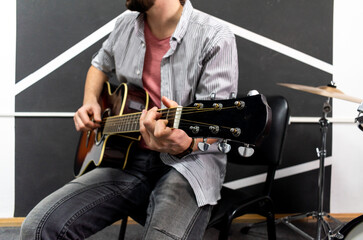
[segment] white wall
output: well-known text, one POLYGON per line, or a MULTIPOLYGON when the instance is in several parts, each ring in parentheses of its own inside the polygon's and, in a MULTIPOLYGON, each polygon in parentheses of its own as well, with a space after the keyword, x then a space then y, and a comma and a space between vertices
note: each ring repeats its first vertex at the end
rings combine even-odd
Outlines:
POLYGON ((0 162, 0 218, 5 217, 12 217, 14 210, 14 157, 15 151, 14 144, 14 137, 15 133, 13 112, 15 107, 14 94, 13 94, 15 83, 15 68, 16 24, 16 1, 12 0, 2 1, 1 7, 0 20, 0 28, 1 32, 0 43, 1 48, 0 67, 1 71, 0 90, 0 148, 1 155, 0 162))
MULTIPOLYGON (((339 89, 348 95, 356 97, 363 98, 363 26, 363 0, 334 0, 334 15, 333 58, 334 74, 333 78, 339 89)), ((332 171, 331 204, 331 212, 336 213, 363 213, 363 132, 359 130, 355 124, 343 123, 334 123, 333 128, 332 171)), ((357 109, 359 105, 344 101, 333 99, 333 118, 354 119, 358 114, 357 109)))

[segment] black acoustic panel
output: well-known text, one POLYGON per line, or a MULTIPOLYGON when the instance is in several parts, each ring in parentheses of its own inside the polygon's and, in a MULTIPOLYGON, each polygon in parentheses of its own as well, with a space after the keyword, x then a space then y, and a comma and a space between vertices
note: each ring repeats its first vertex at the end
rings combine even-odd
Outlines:
POLYGON ((73 179, 73 166, 79 135, 74 128, 72 118, 16 118, 15 122, 16 126, 15 137, 15 173, 15 217, 24 217, 40 200, 72 179, 73 179))
POLYGON ((91 64, 92 55, 99 50, 100 46, 105 39, 105 37, 98 42, 65 64, 25 90, 17 95, 15 107, 16 111, 21 112, 74 112, 81 106, 83 99, 84 85, 87 72, 91 64))
MULTIPOLYGON (((319 169, 292 176, 276 180, 273 186, 272 195, 277 213, 303 213, 318 210, 318 199, 319 193, 318 189, 319 169)), ((329 167, 325 167, 325 181, 323 203, 323 210, 326 212, 330 212, 331 173, 331 166, 327 166, 329 167)))
POLYGON ((259 174, 266 173, 267 169, 265 166, 255 166, 241 165, 233 163, 228 163, 227 165, 227 169, 226 173, 225 180, 226 183, 232 181, 252 176, 259 174))
POLYGON ((79 0, 75 1, 69 0, 54 0, 50 1, 32 0, 17 0, 17 52, 16 65, 17 63, 16 78, 17 82, 32 73, 98 29, 121 13, 125 10, 124 1, 112 0, 79 0))
POLYGON ((317 86, 326 85, 330 83, 332 79, 332 75, 323 71, 282 54, 257 44, 241 38, 237 38, 238 53, 239 61, 239 95, 245 95, 250 90, 254 89, 265 95, 280 95, 285 96, 289 103, 290 107, 290 112, 292 116, 310 116, 312 117, 321 116, 322 106, 328 98, 280 86, 276 83, 292 83, 313 86, 317 86))
POLYGON ((206 4, 202 1, 192 1, 194 7, 229 22, 258 34, 271 39, 329 63, 332 63, 333 9, 333 2, 329 0, 312 1, 308 0, 234 0, 226 1, 211 0, 206 4))

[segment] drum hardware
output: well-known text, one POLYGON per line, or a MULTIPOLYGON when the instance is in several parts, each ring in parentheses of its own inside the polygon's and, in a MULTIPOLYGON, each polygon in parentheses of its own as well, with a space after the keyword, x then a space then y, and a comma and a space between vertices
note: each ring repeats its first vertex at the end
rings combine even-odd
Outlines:
POLYGON ((359 240, 363 239, 363 215, 362 215, 358 217, 349 222, 342 227, 336 234, 333 239, 336 240, 359 240))
MULTIPOLYGON (((328 86, 312 87, 295 84, 291 84, 279 83, 279 85, 291 88, 297 90, 303 91, 323 96, 328 97, 327 101, 323 103, 322 116, 319 121, 321 136, 321 149, 317 148, 317 155, 319 159, 318 193, 318 210, 306 213, 285 217, 281 219, 277 219, 275 223, 283 223, 302 236, 307 239, 314 240, 318 240, 322 239, 322 230, 325 234, 324 238, 330 239, 341 239, 342 235, 338 230, 341 229, 343 224, 338 220, 334 218, 327 213, 323 211, 325 172, 326 142, 328 128, 330 124, 327 118, 327 114, 331 112, 330 98, 336 98, 357 103, 362 103, 360 107, 361 113, 363 112, 363 103, 362 99, 357 98, 346 95, 341 91, 336 88, 336 87, 333 81, 328 86), (317 233, 316 238, 314 238, 297 227, 293 224, 291 222, 295 220, 306 218, 307 217, 313 217, 317 222, 317 233), (339 225, 334 230, 326 219, 332 220, 339 225)), ((356 119, 359 123, 360 128, 362 131, 363 116, 356 119)))
POLYGON ((358 125, 358 128, 363 131, 363 116, 360 115, 363 113, 363 101, 358 108, 357 111, 359 112, 358 116, 355 120, 355 121, 358 125))
POLYGON ((326 141, 328 129, 330 124, 327 118, 327 114, 331 112, 330 97, 323 105, 322 116, 319 121, 321 136, 321 148, 316 149, 319 160, 318 190, 318 210, 302 214, 291 216, 284 217, 284 218, 276 222, 281 222, 299 234, 307 239, 312 240, 316 239, 317 240, 323 239, 322 236, 322 231, 329 240, 335 236, 335 232, 340 228, 341 222, 331 216, 327 213, 323 211, 324 192, 325 174, 325 170, 326 146, 326 141), (317 234, 315 239, 297 227, 293 224, 291 222, 295 220, 306 218, 307 217, 313 217, 317 222, 317 234), (329 223, 325 218, 332 220, 339 224, 339 228, 333 229, 329 223))

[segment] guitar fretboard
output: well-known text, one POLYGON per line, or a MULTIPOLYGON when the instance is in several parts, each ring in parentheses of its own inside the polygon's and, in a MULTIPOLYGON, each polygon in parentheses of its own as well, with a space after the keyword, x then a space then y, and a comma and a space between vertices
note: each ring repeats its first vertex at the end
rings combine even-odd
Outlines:
MULTIPOLYGON (((141 114, 139 111, 138 113, 126 114, 125 115, 108 117, 103 120, 104 124, 103 133, 107 135, 126 133, 133 132, 138 132, 140 129, 139 121, 140 121, 141 114)), ((157 110, 162 114, 161 119, 169 120, 168 121, 167 127, 177 128, 180 121, 182 107, 175 108, 161 109, 157 110)))

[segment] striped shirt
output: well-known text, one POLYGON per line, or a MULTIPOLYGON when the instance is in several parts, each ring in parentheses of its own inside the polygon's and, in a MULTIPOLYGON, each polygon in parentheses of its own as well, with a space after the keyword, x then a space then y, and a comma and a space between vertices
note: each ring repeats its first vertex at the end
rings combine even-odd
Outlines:
MULTIPOLYGON (((162 59, 160 68, 161 74, 161 95, 173 100, 183 106, 189 105, 196 100, 210 100, 212 95, 217 99, 227 99, 233 95, 237 95, 238 73, 238 61, 235 36, 227 27, 207 14, 194 10, 190 2, 186 0, 181 18, 170 40, 170 48, 162 59)), ((127 82, 142 87, 142 74, 145 54, 144 21, 144 15, 136 12, 129 12, 121 16, 117 21, 114 29, 107 40, 103 43, 102 47, 92 60, 92 65, 109 75, 115 74, 116 78, 121 82, 127 82)), ((217 144, 212 144, 208 151, 204 152, 196 151, 180 159, 166 153, 161 153, 160 157, 164 163, 173 167, 183 175, 189 182, 195 194, 198 205, 202 206, 208 204, 215 205, 220 198, 220 192, 224 179, 226 168, 226 155, 217 151, 217 144)))

